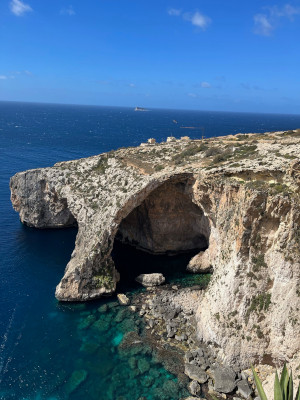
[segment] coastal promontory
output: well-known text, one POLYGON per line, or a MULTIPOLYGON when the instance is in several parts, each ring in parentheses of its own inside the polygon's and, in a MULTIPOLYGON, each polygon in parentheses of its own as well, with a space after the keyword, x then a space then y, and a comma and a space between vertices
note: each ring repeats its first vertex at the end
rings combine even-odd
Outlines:
POLYGON ((248 366, 249 361, 274 362, 285 360, 295 367, 300 364, 300 204, 299 200, 300 180, 300 130, 229 136, 200 140, 174 140, 157 144, 145 144, 138 147, 126 148, 83 159, 58 163, 51 167, 20 172, 13 176, 10 183, 12 204, 24 224, 38 229, 77 226, 78 230, 74 251, 56 290, 57 299, 63 301, 81 301, 90 300, 115 292, 117 280, 122 278, 116 269, 111 256, 114 240, 118 240, 154 254, 172 254, 198 249, 199 253, 191 261, 189 267, 192 271, 213 270, 208 288, 200 295, 196 317, 198 337, 211 345, 220 359, 231 365, 248 366))

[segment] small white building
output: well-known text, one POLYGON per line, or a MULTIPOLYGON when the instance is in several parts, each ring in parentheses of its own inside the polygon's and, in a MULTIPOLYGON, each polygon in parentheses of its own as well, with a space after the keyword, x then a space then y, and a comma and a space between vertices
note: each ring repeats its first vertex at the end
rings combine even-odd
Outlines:
POLYGON ((176 138, 172 136, 166 138, 168 139, 166 140, 168 144, 170 142, 175 142, 176 140, 176 138))
POLYGON ((156 139, 152 138, 149 138, 148 140, 148 144, 155 144, 156 143, 156 139))
POLYGON ((190 137, 186 136, 183 136, 183 138, 182 136, 180 140, 183 141, 190 141, 191 140, 190 137))

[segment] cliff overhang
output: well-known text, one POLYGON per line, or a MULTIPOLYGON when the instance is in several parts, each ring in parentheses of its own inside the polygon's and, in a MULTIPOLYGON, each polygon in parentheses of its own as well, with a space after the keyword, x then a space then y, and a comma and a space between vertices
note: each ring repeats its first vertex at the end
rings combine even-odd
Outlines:
POLYGON ((213 344, 220 358, 232 364, 248 365, 248 360, 265 355, 274 360, 286 359, 293 360, 299 356, 300 260, 300 216, 299 193, 300 171, 300 131, 292 131, 230 136, 204 140, 180 141, 123 149, 83 159, 58 163, 52 167, 19 172, 10 181, 12 203, 22 222, 36 228, 57 228, 78 225, 78 232, 74 250, 63 277, 56 290, 56 298, 63 301, 85 301, 113 293, 120 276, 114 265, 111 254, 115 237, 152 253, 177 252, 196 249, 202 252, 199 258, 199 269, 203 260, 214 267, 213 277, 199 304, 197 318, 199 338, 213 344))

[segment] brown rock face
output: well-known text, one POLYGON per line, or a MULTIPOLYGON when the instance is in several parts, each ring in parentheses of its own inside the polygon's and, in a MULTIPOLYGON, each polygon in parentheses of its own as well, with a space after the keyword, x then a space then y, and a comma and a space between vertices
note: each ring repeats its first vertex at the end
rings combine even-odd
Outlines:
POLYGON ((144 250, 154 253, 175 253, 195 249, 202 249, 207 247, 210 232, 209 221, 204 215, 203 211, 195 204, 191 201, 191 193, 188 192, 190 186, 184 181, 167 182, 151 192, 149 196, 122 221, 119 227, 117 238, 136 246, 144 250))
POLYGON ((276 364, 287 360, 292 367, 300 365, 300 198, 299 163, 300 145, 300 130, 292 138, 289 133, 280 132, 264 135, 249 135, 243 142, 239 137, 219 138, 204 143, 200 141, 165 143, 153 146, 124 149, 98 156, 57 164, 53 167, 22 172, 11 178, 11 197, 14 208, 18 211, 22 222, 38 228, 71 226, 77 223, 78 231, 75 247, 62 279, 56 289, 56 297, 63 301, 80 301, 89 300, 114 292, 119 275, 110 256, 115 236, 152 253, 177 252, 208 247, 191 261, 191 268, 212 266, 214 271, 208 288, 200 297, 196 319, 198 337, 211 345, 220 359, 232 365, 248 366, 250 362, 270 360, 276 364))

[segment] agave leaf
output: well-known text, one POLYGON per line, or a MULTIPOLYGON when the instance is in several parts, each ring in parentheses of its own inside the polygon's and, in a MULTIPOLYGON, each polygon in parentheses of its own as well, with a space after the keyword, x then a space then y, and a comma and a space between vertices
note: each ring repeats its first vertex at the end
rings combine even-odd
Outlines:
POLYGON ((300 382, 298 388, 295 398, 295 400, 300 400, 300 382))
POLYGON ((281 388, 283 395, 283 400, 288 400, 287 397, 287 390, 289 379, 289 374, 285 363, 281 374, 280 383, 281 388))
POLYGON ((288 387, 288 400, 293 400, 293 383, 292 370, 289 378, 288 387))
POLYGON ((276 370, 274 386, 274 400, 283 400, 283 396, 279 380, 278 375, 276 370))
POLYGON ((261 399, 262 400, 268 400, 266 395, 262 386, 262 384, 260 380, 257 375, 257 374, 254 369, 252 365, 251 368, 253 373, 254 379, 259 395, 261 399))

